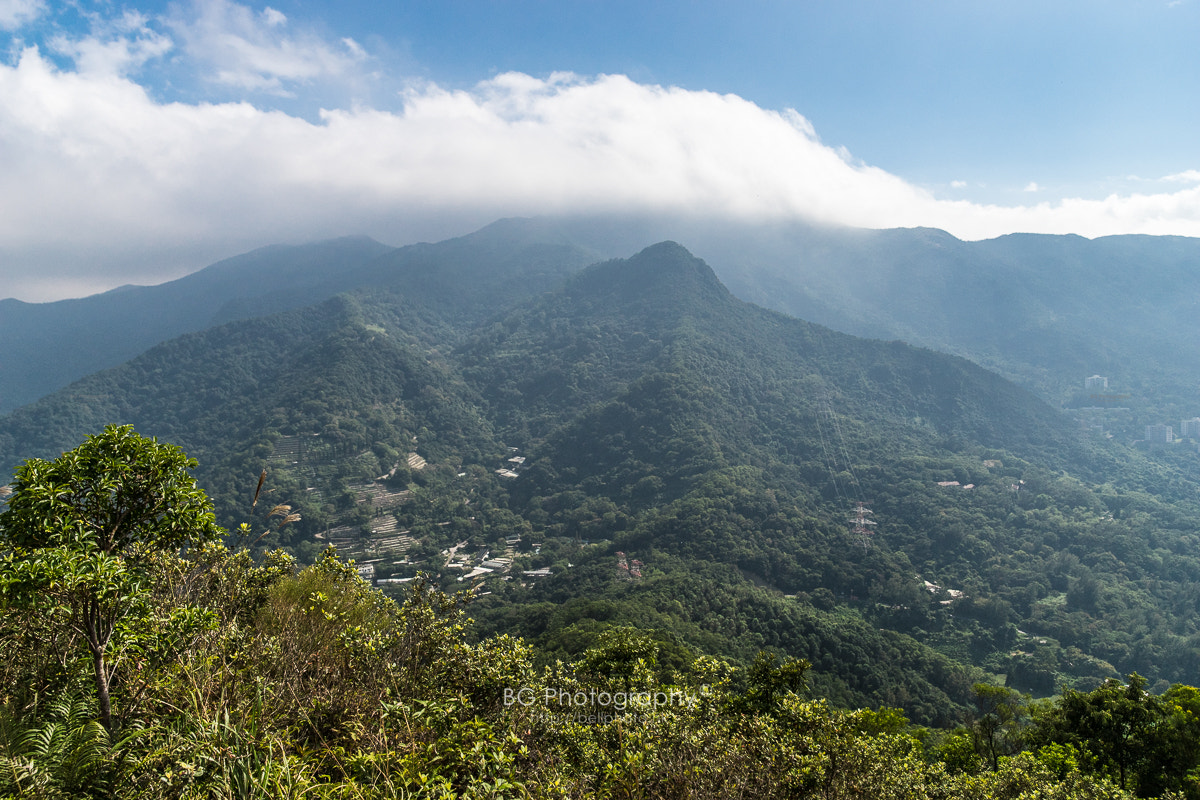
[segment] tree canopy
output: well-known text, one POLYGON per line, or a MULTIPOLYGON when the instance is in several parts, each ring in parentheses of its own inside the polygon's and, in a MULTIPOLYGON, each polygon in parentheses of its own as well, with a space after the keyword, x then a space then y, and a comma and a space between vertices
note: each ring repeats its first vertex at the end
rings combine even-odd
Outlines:
POLYGON ((108 653, 115 637, 122 638, 122 627, 150 592, 148 568, 156 556, 216 538, 219 534, 207 496, 197 486, 190 472, 197 464, 177 447, 139 436, 131 426, 111 426, 53 461, 30 459, 17 470, 14 489, 0 518, 0 539, 5 551, 0 562, 0 594, 5 610, 30 613, 27 622, 46 623, 53 636, 64 619, 66 629, 80 636, 91 657, 100 721, 107 730, 113 727, 110 686, 114 672, 108 653))
POLYGON ((187 457, 179 447, 137 435, 132 425, 107 426, 101 434, 88 437, 81 445, 53 460, 29 459, 17 469, 7 507, 0 515, 0 534, 8 545, 23 550, 63 547, 135 558, 149 551, 180 547, 186 543, 211 539, 219 535, 208 496, 199 489, 191 473, 198 463, 187 457))

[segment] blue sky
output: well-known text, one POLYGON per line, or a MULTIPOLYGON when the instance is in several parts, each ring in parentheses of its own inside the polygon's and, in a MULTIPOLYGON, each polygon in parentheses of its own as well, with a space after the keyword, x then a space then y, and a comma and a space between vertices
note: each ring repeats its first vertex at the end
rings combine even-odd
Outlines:
POLYGON ((775 220, 792 218, 871 227, 929 225, 973 240, 1015 231, 1100 235, 1135 232, 1200 236, 1200 0, 1091 0, 1087 2, 636 2, 363 2, 187 0, 178 3, 0 0, 0 180, 0 295, 40 300, 165 279, 258 245, 362 232, 394 244, 461 234, 502 215, 630 210, 775 220))

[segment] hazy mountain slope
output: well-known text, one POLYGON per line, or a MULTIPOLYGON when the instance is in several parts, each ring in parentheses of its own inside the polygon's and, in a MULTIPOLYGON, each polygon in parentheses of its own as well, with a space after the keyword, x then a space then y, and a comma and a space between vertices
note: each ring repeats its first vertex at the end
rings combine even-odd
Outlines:
POLYGON ((1200 268, 1199 240, 1176 237, 1116 236, 1090 241, 1079 237, 1016 235, 965 243, 941 231, 926 229, 868 230, 822 227, 798 223, 758 225, 725 221, 603 216, 502 220, 474 234, 436 244, 392 249, 359 237, 297 248, 265 248, 158 287, 132 287, 80 300, 35 305, 0 300, 0 412, 17 407, 96 368, 113 365, 168 337, 212 324, 302 306, 353 288, 386 285, 411 293, 449 313, 486 314, 523 295, 549 289, 560 277, 593 261, 632 252, 666 238, 689 243, 738 297, 855 335, 902 340, 969 358, 1016 380, 1056 403, 1113 405, 1082 394, 1082 378, 1097 372, 1112 378, 1111 393, 1144 417, 1123 422, 1134 433, 1143 424, 1198 413, 1190 404, 1200 377, 1200 352, 1190 345, 1200 334, 1200 268))
POLYGON ((0 372, 0 413, 5 413, 97 370, 122 363, 159 342, 233 318, 260 315, 314 302, 331 294, 313 291, 333 276, 392 249, 362 236, 294 247, 272 246, 229 259, 180 279, 156 286, 131 286, 84 298, 39 304, 0 299, 0 340, 3 344, 0 372), (229 305, 236 302, 241 305, 236 312, 229 305))
POLYGON ((422 308, 461 319, 490 314, 498 305, 551 288, 564 276, 599 257, 588 249, 507 230, 486 228, 471 235, 438 243, 392 248, 362 236, 300 246, 271 246, 223 261, 175 281, 148 287, 127 287, 87 298, 42 304, 0 300, 0 414, 9 411, 99 369, 119 364, 156 344, 179 335, 237 319, 257 317, 314 304, 341 292, 366 286, 395 288, 422 308))
POLYGON ((627 253, 664 238, 680 241, 709 263, 724 283, 740 298, 854 335, 905 341, 966 357, 1017 381, 1055 403, 1106 404, 1104 399, 1081 397, 1083 377, 1098 373, 1112 378, 1112 392, 1147 416, 1141 424, 1197 414, 1193 390, 1200 381, 1200 352, 1190 343, 1200 339, 1200 240, 1177 237, 1117 236, 1089 240, 1076 236, 1016 235, 969 243, 934 229, 871 230, 815 226, 803 223, 753 224, 716 220, 691 221, 643 216, 636 219, 607 217, 506 220, 499 224, 547 237, 566 238, 594 248, 597 240, 623 244, 627 253))
POLYGON ((421 244, 400 248, 349 273, 346 279, 347 286, 391 289, 418 305, 426 313, 434 313, 459 325, 473 325, 500 312, 513 303, 558 287, 566 277, 599 258, 592 249, 536 233, 493 224, 467 236, 434 244, 421 244))
POLYGON ((981 242, 960 242, 940 231, 879 231, 849 238, 836 254, 827 250, 823 260, 799 259, 789 279, 786 260, 761 261, 758 268, 775 280, 769 295, 747 274, 738 290, 758 301, 791 313, 825 307, 817 320, 851 332, 901 337, 930 347, 966 355, 983 364, 997 367, 1047 391, 1082 385, 1082 377, 1098 372, 1129 386, 1167 375, 1200 374, 1200 359, 1180 346, 1200 333, 1193 309, 1200 289, 1200 241, 1167 237, 1110 237, 1093 241, 1071 236, 1009 236, 981 242))

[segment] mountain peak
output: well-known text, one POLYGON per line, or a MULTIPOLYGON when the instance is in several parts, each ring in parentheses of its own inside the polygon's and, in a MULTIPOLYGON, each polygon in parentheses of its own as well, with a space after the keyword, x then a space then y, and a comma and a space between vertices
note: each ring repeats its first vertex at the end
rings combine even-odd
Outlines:
POLYGON ((629 261, 650 265, 660 270, 667 269, 673 269, 687 271, 693 271, 701 275, 710 276, 716 281, 715 275, 704 261, 696 257, 686 248, 674 241, 667 240, 648 246, 630 258, 629 261))
POLYGON ((709 266, 676 242, 665 241, 647 247, 629 258, 599 263, 585 270, 574 283, 576 292, 606 295, 620 301, 657 302, 667 301, 694 303, 730 301, 732 297, 709 266))

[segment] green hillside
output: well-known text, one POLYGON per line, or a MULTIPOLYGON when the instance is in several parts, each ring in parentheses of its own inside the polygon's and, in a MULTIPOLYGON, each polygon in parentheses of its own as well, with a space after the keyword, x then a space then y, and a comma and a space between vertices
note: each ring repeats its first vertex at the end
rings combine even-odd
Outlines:
POLYGON ((44 304, 0 300, 0 413, 10 411, 97 369, 116 365, 167 339, 215 324, 309 306, 341 292, 387 287, 406 296, 412 304, 454 319, 458 326, 501 313, 511 302, 554 288, 566 275, 598 259, 627 254, 664 239, 682 241, 706 260, 737 297, 851 334, 910 343, 965 357, 1030 389, 1100 437, 1111 435, 1128 444, 1143 438, 1147 424, 1178 424, 1200 414, 1195 388, 1200 379, 1200 363, 1191 344, 1200 334, 1194 311, 1200 250, 1197 240, 1178 237, 1118 236, 1089 240, 1074 236, 1015 235, 967 243, 935 229, 860 230, 799 224, 762 225, 611 215, 501 220, 473 234, 439 243, 390 248, 360 236, 303 246, 262 248, 157 287, 128 287, 88 298, 44 304), (1094 374, 1110 379, 1106 388, 1086 390, 1083 380, 1094 374))
POLYGON ((1186 472, 1114 444, 1086 440, 1065 417, 1028 392, 964 360, 894 342, 859 339, 738 301, 706 266, 678 245, 662 242, 631 258, 595 264, 561 285, 562 252, 523 249, 521 257, 405 262, 410 273, 372 261, 382 285, 274 316, 237 321, 172 340, 119 367, 89 377, 0 421, 0 463, 57 454, 108 423, 133 423, 139 432, 179 444, 201 464, 197 474, 228 530, 249 521, 256 549, 279 545, 310 561, 330 542, 385 582, 427 571, 448 588, 474 587, 475 636, 504 631, 527 635, 543 662, 584 653, 608 625, 632 624, 652 634, 668 667, 682 669, 699 652, 748 664, 762 648, 810 660, 814 688, 841 705, 895 705, 920 722, 948 722, 965 714, 975 681, 986 679, 1045 695, 1065 684, 1088 688, 1135 669, 1154 683, 1197 680, 1196 483, 1186 472), (857 533, 851 521, 861 500, 872 510, 870 536, 857 533), (267 513, 280 502, 302 517, 283 527, 267 513), (258 478, 265 468, 268 503, 249 509, 258 478))
POLYGON ((798 225, 756 226, 714 225, 680 232, 692 250, 706 259, 737 297, 848 333, 907 342, 966 357, 1027 387, 1054 404, 1099 409, 1075 414, 1126 442, 1143 438, 1145 424, 1165 423, 1178 427, 1179 420, 1200 414, 1195 388, 1200 382, 1200 357, 1192 344, 1200 335, 1195 299, 1200 291, 1200 239, 1129 235, 1096 238, 1019 234, 968 243, 935 229, 856 230, 798 225), (1085 391, 1083 379, 1096 373, 1111 379, 1107 390, 1085 391))
MULTIPOLYGON (((927 658, 917 644, 1005 675, 1025 689, 1050 693, 1064 676, 1090 681, 1122 668, 1160 676, 1166 662, 1184 674, 1195 668, 1191 622, 1153 641, 1125 626, 1149 604, 1179 612, 1171 591, 1152 597, 1125 584, 1159 574, 1154 546, 1188 560, 1190 502, 1182 509, 1137 493, 1140 509, 1166 527, 1146 543, 1147 516, 1115 521, 1133 498, 1105 483, 1122 477, 1139 490, 1150 467, 1137 456, 1083 442, 1064 418, 1030 395, 966 362, 894 343, 858 340, 740 303, 725 291, 706 267, 675 245, 658 245, 631 259, 590 268, 564 291, 494 324, 461 347, 467 377, 487 400, 502 437, 529 446, 529 468, 511 490, 515 509, 564 539, 612 539, 584 563, 603 562, 585 593, 578 570, 538 584, 532 596, 555 602, 603 596, 614 619, 638 620, 660 580, 659 602, 671 599, 716 564, 730 565, 759 592, 764 611, 700 623, 687 603, 662 617, 701 629, 679 634, 698 642, 705 624, 722 629, 732 654, 740 637, 804 655, 836 672, 839 693, 863 677, 858 654, 835 664, 837 648, 812 630, 817 622, 786 621, 796 598, 817 616, 814 599, 835 600, 879 626, 905 634, 914 659, 927 658), (655 566, 632 602, 613 565, 618 549, 655 566), (856 500, 869 501, 879 526, 868 549, 850 533, 848 521, 856 500), (1096 582, 1118 607, 1059 605, 1070 587, 1096 582), (1117 549, 1132 556, 1117 562, 1102 550, 1117 549)), ((906 694, 905 670, 872 693, 919 715, 937 716, 906 694)), ((541 632, 543 609, 523 629, 554 642, 556 631, 541 632)), ((1174 500, 1190 500, 1185 479, 1176 478, 1174 500)), ((943 677, 940 689, 953 693, 954 676, 943 677)), ((730 599, 719 614, 743 605, 730 599)))
POLYGON ((1200 239, 1163 236, 1111 236, 1089 240, 1078 236, 1012 235, 976 242, 963 241, 936 229, 867 230, 796 223, 752 225, 715 220, 689 221, 664 217, 586 217, 502 220, 491 227, 543 241, 570 241, 599 254, 629 253, 666 238, 682 242, 710 264, 731 292, 741 299, 858 336, 902 341, 968 358, 1024 386, 1056 406, 1072 408, 1071 415, 1128 443, 1143 438, 1145 424, 1174 424, 1200 414, 1195 388, 1200 382, 1200 359, 1191 343, 1200 338, 1194 299, 1200 291, 1200 239), (1085 391, 1083 379, 1096 373, 1111 379, 1109 389, 1085 391))
POLYGON ((0 413, 5 413, 41 397, 95 371, 120 364, 159 343, 188 332, 203 330, 216 322, 247 315, 256 316, 311 303, 329 296, 316 288, 332 276, 392 249, 364 237, 352 237, 307 246, 263 248, 213 265, 201 271, 158 286, 131 286, 84 298, 39 304, 25 303, 10 299, 0 300, 0 339, 4 348, 0 384, 0 413))
POLYGON ((261 317, 318 303, 339 293, 366 287, 392 287, 423 308, 458 318, 490 313, 498 305, 554 287, 567 274, 598 258, 594 252, 552 235, 532 235, 494 225, 471 235, 438 243, 393 248, 360 236, 296 246, 271 246, 219 262, 188 276, 156 286, 131 286, 84 298, 39 304, 0 299, 0 413, 6 413, 100 369, 121 364, 156 345, 177 336, 234 320, 261 317))

